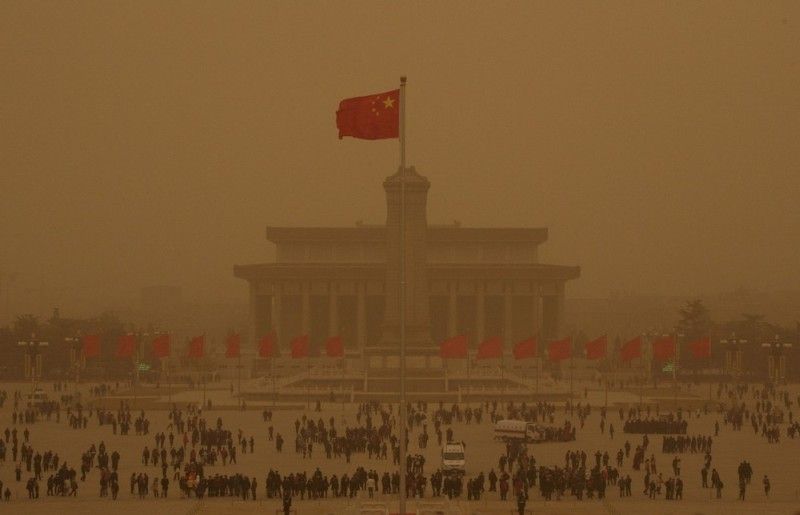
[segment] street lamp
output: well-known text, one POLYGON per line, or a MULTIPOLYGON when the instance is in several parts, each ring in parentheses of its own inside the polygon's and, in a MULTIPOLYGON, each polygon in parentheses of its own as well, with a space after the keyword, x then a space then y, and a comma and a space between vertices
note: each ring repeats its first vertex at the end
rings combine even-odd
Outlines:
POLYGON ((732 331, 730 338, 721 340, 720 343, 726 346, 725 351, 725 373, 728 375, 734 376, 739 380, 742 374, 742 345, 747 344, 749 340, 737 338, 736 333, 732 331))
POLYGON ((80 336, 76 336, 72 337, 65 337, 65 341, 69 347, 69 359, 70 367, 74 373, 74 375, 76 386, 80 379, 80 371, 85 365, 85 359, 81 350, 81 340, 80 336))
POLYGON ((36 390, 36 384, 42 375, 42 357, 40 352, 40 348, 49 346, 49 342, 36 339, 35 334, 31 334, 30 340, 17 342, 18 346, 25 348, 24 363, 24 371, 25 377, 31 379, 33 390, 36 390))
POLYGON ((792 347, 791 343, 782 342, 779 335, 775 335, 773 342, 766 342, 761 344, 762 348, 768 348, 767 362, 768 372, 768 376, 773 383, 777 384, 785 382, 786 374, 786 357, 783 349, 792 347))

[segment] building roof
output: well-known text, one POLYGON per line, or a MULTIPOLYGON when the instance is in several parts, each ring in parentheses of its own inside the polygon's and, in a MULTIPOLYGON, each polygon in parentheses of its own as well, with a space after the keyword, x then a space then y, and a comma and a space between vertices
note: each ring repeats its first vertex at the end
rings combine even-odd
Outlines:
MULTIPOLYGON (((361 242, 384 242, 386 238, 386 227, 382 225, 358 225, 354 227, 267 227, 266 232, 267 239, 276 244, 288 242, 338 242, 342 241, 361 242)), ((428 227, 428 242, 468 242, 491 243, 529 243, 540 244, 546 241, 548 236, 548 228, 468 228, 458 225, 438 226, 434 225, 428 227)))
MULTIPOLYGON (((306 279, 371 279, 386 280, 386 265, 382 263, 352 264, 326 263, 264 263, 266 264, 234 265, 234 275, 245 280, 291 279, 295 278, 306 279)), ((580 276, 580 267, 576 266, 537 264, 444 264, 428 264, 428 279, 465 277, 469 278, 482 277, 490 279, 538 279, 565 280, 575 279, 580 276)))

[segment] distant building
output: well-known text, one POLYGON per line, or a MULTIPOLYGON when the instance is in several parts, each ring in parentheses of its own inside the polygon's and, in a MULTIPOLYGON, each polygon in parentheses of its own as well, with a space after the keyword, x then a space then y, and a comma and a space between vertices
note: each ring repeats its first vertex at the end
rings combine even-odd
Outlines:
POLYGON ((385 225, 357 225, 353 227, 267 227, 266 238, 276 245, 276 262, 234 266, 234 275, 250 283, 251 334, 256 338, 274 331, 284 355, 291 338, 308 333, 312 348, 320 348, 329 335, 341 335, 348 355, 364 356, 372 367, 396 366, 400 316, 399 293, 401 276, 400 239, 401 197, 405 196, 407 313, 406 325, 409 366, 423 367, 437 365, 439 342, 449 336, 468 334, 473 349, 485 338, 498 335, 504 340, 506 352, 519 340, 538 334, 541 340, 558 337, 563 320, 565 284, 581 274, 578 266, 551 265, 538 263, 538 247, 547 240, 547 228, 469 228, 458 225, 430 225, 427 221, 426 207, 429 182, 412 167, 388 177, 383 184, 387 200, 387 221, 385 225))

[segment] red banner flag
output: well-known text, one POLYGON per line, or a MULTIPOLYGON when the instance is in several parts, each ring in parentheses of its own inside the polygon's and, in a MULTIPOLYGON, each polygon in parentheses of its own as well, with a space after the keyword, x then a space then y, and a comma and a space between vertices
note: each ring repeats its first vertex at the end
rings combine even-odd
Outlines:
POLYGON ((691 343, 690 346, 691 352, 694 358, 698 359, 711 358, 711 343, 709 337, 704 337, 691 343))
POLYGON ((82 339, 82 348, 83 354, 85 358, 95 358, 100 356, 100 335, 85 335, 82 339))
POLYGON ((501 337, 494 336, 484 341, 479 346, 477 352, 476 359, 486 359, 501 358, 503 354, 503 347, 501 337))
POLYGON ((623 344, 620 350, 620 357, 623 362, 628 362, 636 358, 641 358, 642 354, 641 350, 642 348, 642 341, 641 337, 637 337, 623 344))
POLYGON ((291 357, 294 359, 305 358, 309 357, 309 335, 302 335, 294 338, 291 342, 291 357))
POLYGON ((189 342, 189 346, 188 350, 187 357, 192 358, 202 358, 204 355, 204 335, 195 337, 189 342))
POLYGON ((536 357, 537 351, 537 341, 535 337, 517 342, 513 349, 513 353, 514 357, 518 360, 531 358, 536 357))
POLYGON ((115 355, 116 358, 124 359, 132 357, 135 352, 136 346, 136 340, 135 335, 129 334, 127 335, 123 335, 119 337, 118 342, 117 349, 115 355))
POLYGON ((551 361, 558 361, 570 358, 572 354, 571 344, 571 340, 569 337, 564 339, 551 342, 548 346, 548 356, 551 361))
POLYGON ((226 347, 225 358, 236 358, 240 357, 240 347, 241 339, 239 334, 232 334, 227 337, 226 343, 226 347))
POLYGON ((586 343, 584 347, 585 347, 586 358, 590 360, 601 359, 605 357, 607 352, 607 337, 604 335, 596 339, 586 343))
POLYGON ((373 140, 378 139, 399 138, 399 89, 382 93, 346 99, 341 101, 336 116, 336 121, 340 139, 346 136, 351 136, 355 138, 373 140))
POLYGON ((467 347, 467 339, 466 335, 460 335, 444 340, 440 345, 440 357, 444 359, 449 359, 466 358, 468 354, 467 347))
POLYGON ((340 358, 344 357, 344 349, 342 339, 338 336, 333 336, 328 338, 325 345, 326 351, 326 355, 331 358, 340 358))
POLYGON ((152 345, 152 350, 154 357, 159 358, 164 358, 170 356, 170 336, 167 334, 163 334, 158 336, 153 340, 152 345))
POLYGON ((260 339, 258 352, 260 358, 268 358, 276 356, 275 334, 270 334, 260 339))
POLYGON ((669 336, 660 338, 653 341, 653 355, 656 360, 663 361, 675 356, 675 342, 673 338, 669 336))

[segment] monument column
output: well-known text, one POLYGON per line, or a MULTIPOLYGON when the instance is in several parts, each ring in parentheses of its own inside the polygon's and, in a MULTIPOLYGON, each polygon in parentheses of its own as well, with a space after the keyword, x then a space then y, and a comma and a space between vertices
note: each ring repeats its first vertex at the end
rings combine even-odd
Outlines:
POLYGON ((363 354, 366 343, 366 314, 365 291, 365 284, 361 283, 356 283, 357 295, 357 344, 359 352, 363 354))
POLYGON ((476 305, 477 317, 476 324, 477 342, 475 343, 480 344, 485 338, 485 284, 480 280, 477 285, 476 305))
POLYGON ((257 284, 251 280, 249 284, 250 304, 250 316, 251 324, 250 328, 251 336, 251 341, 256 342, 258 338, 257 329, 259 325, 259 321, 262 315, 258 313, 256 298, 257 284))
POLYGON ((457 330, 457 286, 455 282, 448 283, 448 333, 447 337, 450 338, 456 336, 457 330))
POLYGON ((275 334, 275 343, 279 348, 282 335, 282 326, 281 322, 282 318, 282 290, 280 284, 272 284, 272 329, 275 334))
POLYGON ((561 333, 564 318, 565 298, 565 284, 566 283, 562 282, 557 285, 557 297, 556 320, 554 325, 555 335, 556 338, 560 338, 563 336, 561 333))
POLYGON ((330 337, 339 335, 338 308, 338 300, 335 289, 335 285, 332 281, 329 285, 329 321, 328 336, 330 337))
POLYGON ((310 283, 302 282, 301 285, 302 307, 301 320, 301 333, 304 335, 308 335, 310 331, 310 283))
POLYGON ((396 173, 385 180, 384 185, 387 200, 386 247, 387 276, 385 290, 386 296, 383 333, 380 345, 386 349, 398 350, 400 338, 400 288, 401 266, 404 270, 405 280, 406 330, 406 347, 409 355, 436 353, 436 348, 430 338, 426 248, 427 234, 427 194, 430 184, 426 178, 418 175, 413 166, 396 173), (400 232, 402 211, 405 215, 405 232, 401 240, 400 232), (401 247, 404 251, 405 260, 401 260, 401 247))

